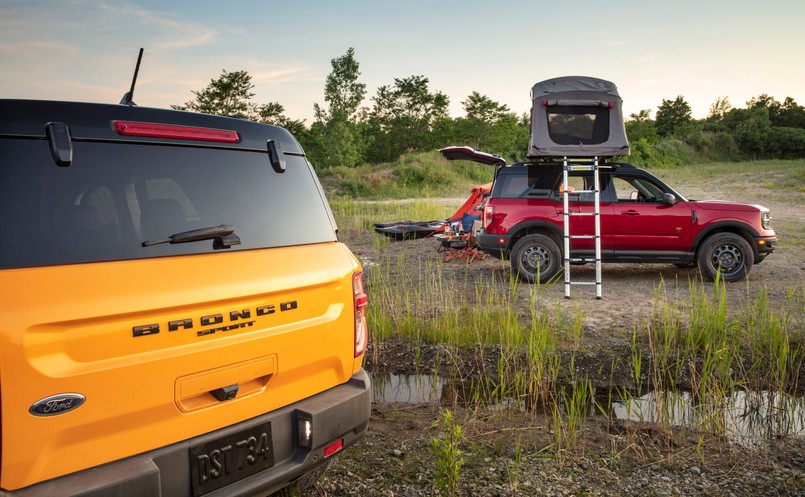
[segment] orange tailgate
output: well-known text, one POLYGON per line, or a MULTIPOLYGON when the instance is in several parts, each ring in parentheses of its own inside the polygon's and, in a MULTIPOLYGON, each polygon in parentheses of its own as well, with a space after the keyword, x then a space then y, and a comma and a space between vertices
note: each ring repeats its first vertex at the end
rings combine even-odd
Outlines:
POLYGON ((4 316, 0 329, 0 386, 2 390, 2 488, 10 490, 187 439, 268 412, 347 381, 360 365, 360 358, 353 361, 354 321, 352 275, 360 266, 344 245, 334 242, 297 247, 0 271, 0 314, 4 316), (28 410, 41 399, 64 393, 81 394, 86 400, 82 406, 55 416, 34 416, 28 410))

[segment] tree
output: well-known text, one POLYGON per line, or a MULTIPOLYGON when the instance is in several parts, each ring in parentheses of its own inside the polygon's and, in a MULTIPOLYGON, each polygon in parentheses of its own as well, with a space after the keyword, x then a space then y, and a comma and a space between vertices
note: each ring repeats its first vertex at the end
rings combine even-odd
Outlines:
POLYGON ((502 119, 512 114, 507 105, 496 102, 485 96, 473 91, 462 104, 465 110, 467 119, 474 119, 492 125, 496 124, 502 119))
POLYGON ((741 110, 744 112, 735 113, 733 118, 737 121, 733 135, 740 150, 744 153, 753 157, 763 156, 766 152, 771 125, 768 107, 758 106, 751 109, 741 110))
POLYGON ((354 56, 354 49, 350 47, 345 55, 331 60, 332 70, 325 82, 324 97, 327 108, 314 103, 315 122, 310 131, 310 146, 307 151, 313 163, 321 167, 356 166, 362 159, 365 148, 364 141, 360 139, 360 132, 357 121, 357 113, 366 93, 366 85, 358 82, 359 73, 359 64, 354 56))
POLYGON ((303 120, 293 120, 284 115, 285 107, 276 102, 269 102, 268 104, 264 104, 257 107, 257 112, 256 121, 285 128, 298 138, 302 137, 306 132, 303 120))
MULTIPOLYGON (((471 146, 477 149, 507 157, 516 157, 524 152, 527 145, 518 150, 518 139, 520 135, 518 127, 518 119, 516 114, 510 111, 507 105, 499 103, 477 92, 472 92, 462 104, 466 113, 466 118, 455 118, 453 141, 471 146)), ((448 145, 448 143, 443 143, 439 145, 448 145)))
POLYGON ((717 122, 721 121, 726 114, 733 108, 729 101, 728 97, 719 97, 711 104, 707 119, 708 121, 717 122))
POLYGON ((228 72, 224 69, 222 75, 217 79, 211 80, 208 86, 200 91, 192 91, 196 99, 186 102, 183 106, 171 105, 173 109, 183 110, 234 117, 247 118, 254 116, 255 108, 250 99, 255 95, 251 91, 254 86, 251 82, 251 76, 245 71, 228 72))
POLYGON ((676 130, 692 121, 691 112, 691 107, 680 94, 673 100, 669 100, 663 99, 662 103, 659 107, 656 116, 656 125, 657 133, 661 136, 668 136, 673 135, 676 130))
POLYGON ((428 150, 435 144, 433 132, 440 120, 449 119, 447 115, 448 97, 440 92, 430 92, 428 87, 429 79, 423 76, 411 76, 407 78, 395 78, 393 86, 385 85, 378 88, 368 122, 374 139, 368 156, 375 162, 394 160, 402 153, 409 150, 414 151, 428 150))
POLYGON ((326 79, 324 95, 325 101, 329 104, 329 108, 325 109, 314 103, 316 119, 323 122, 328 122, 335 119, 354 123, 356 113, 366 94, 366 85, 358 82, 359 73, 359 64, 354 56, 354 48, 350 47, 345 55, 331 60, 332 71, 326 79))
POLYGON ((637 114, 632 113, 629 118, 625 123, 626 132, 630 142, 636 142, 643 138, 648 144, 655 141, 657 137, 657 133, 655 121, 650 118, 651 113, 650 109, 642 109, 637 114))
POLYGON ((171 105, 175 109, 248 119, 269 124, 285 127, 298 136, 304 132, 304 121, 293 120, 283 115, 285 108, 280 104, 275 102, 259 105, 250 101, 254 95, 251 91, 254 87, 251 81, 251 76, 245 71, 228 72, 224 69, 222 75, 217 79, 211 80, 208 86, 200 91, 192 91, 196 98, 181 105, 171 105))

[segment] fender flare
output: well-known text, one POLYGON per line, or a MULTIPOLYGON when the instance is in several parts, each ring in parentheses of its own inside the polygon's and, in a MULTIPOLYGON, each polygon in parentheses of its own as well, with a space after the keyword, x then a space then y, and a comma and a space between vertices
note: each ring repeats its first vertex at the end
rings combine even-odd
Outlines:
POLYGON ((757 245, 753 239, 761 238, 759 234, 752 226, 736 221, 721 221, 709 225, 697 234, 692 243, 691 249, 691 253, 696 254, 702 242, 708 237, 714 233, 723 232, 730 232, 738 234, 747 240, 757 256, 757 245))
POLYGON ((547 232, 550 237, 554 240, 562 252, 563 250, 563 243, 564 233, 563 229, 551 222, 543 220, 527 220, 514 225, 508 230, 511 235, 506 251, 509 251, 519 239, 528 234, 542 232, 547 232))

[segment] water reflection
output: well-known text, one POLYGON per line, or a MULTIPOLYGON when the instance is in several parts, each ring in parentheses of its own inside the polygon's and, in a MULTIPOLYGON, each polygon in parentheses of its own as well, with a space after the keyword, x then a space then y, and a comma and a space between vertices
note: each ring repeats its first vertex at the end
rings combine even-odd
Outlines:
MULTIPOLYGON (((752 443, 765 439, 793 435, 805 435, 805 397, 796 397, 774 392, 754 392, 738 391, 727 397, 700 398, 688 392, 629 392, 621 390, 592 389, 584 405, 578 407, 589 416, 606 414, 614 419, 649 422, 672 426, 702 428, 712 433, 722 434, 739 443, 752 443)), ((373 402, 386 403, 461 405, 482 405, 502 409, 520 409, 537 414, 551 415, 557 401, 560 412, 565 410, 567 398, 571 398, 574 386, 566 386, 551 395, 541 395, 536 402, 529 396, 516 397, 513 393, 503 392, 499 385, 482 382, 446 380, 437 376, 419 375, 373 374, 373 402)))
POLYGON ((788 435, 805 435, 805 397, 794 397, 776 392, 756 392, 736 391, 731 397, 696 399, 690 392, 650 392, 639 397, 627 399, 612 403, 612 411, 616 418, 667 424, 673 426, 702 427, 729 436, 733 441, 745 443, 788 435))

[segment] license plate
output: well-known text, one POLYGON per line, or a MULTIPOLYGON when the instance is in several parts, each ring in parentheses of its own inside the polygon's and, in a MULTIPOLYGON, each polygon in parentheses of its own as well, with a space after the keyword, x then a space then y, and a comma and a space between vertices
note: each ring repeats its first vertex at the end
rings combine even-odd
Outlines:
POLYGON ((271 467, 274 465, 274 459, 271 430, 271 423, 267 422, 218 439, 213 441, 191 447, 189 451, 193 496, 198 497, 271 467))

